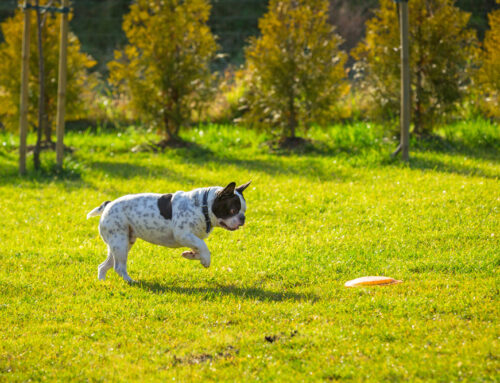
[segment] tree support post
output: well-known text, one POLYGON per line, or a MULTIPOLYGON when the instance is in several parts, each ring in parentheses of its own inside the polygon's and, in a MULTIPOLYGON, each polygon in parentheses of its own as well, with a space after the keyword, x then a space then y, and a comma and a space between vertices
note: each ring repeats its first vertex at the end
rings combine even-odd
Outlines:
POLYGON ((59 62, 58 83, 57 105, 56 128, 56 134, 57 138, 56 147, 56 159, 58 168, 62 170, 64 151, 64 146, 65 114, 66 89, 67 71, 67 51, 68 29, 68 12, 69 0, 63 0, 62 9, 67 11, 63 12, 62 13, 60 33, 60 43, 59 62))
POLYGON ((393 155, 394 156, 401 152, 403 161, 409 161, 409 138, 410 116, 410 78, 409 55, 409 21, 408 0, 395 0, 399 6, 401 53, 401 94, 400 117, 400 130, 401 128, 400 143, 393 155))
POLYGON ((22 57, 21 80, 20 105, 20 134, 19 157, 19 171, 21 175, 26 173, 26 147, 28 124, 28 91, 29 69, 30 25, 30 13, 29 9, 31 6, 29 0, 25 0, 23 8, 24 16, 24 25, 22 41, 22 57))

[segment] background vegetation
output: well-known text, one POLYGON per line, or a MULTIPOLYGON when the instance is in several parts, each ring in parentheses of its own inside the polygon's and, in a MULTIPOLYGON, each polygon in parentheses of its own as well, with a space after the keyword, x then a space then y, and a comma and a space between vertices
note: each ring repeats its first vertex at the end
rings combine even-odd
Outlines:
MULTIPOLYGON (((500 29, 500 9, 492 12, 488 15, 490 28, 486 33, 483 46, 485 48, 478 54, 482 64, 478 70, 476 79, 481 91, 478 96, 478 100, 479 105, 486 115, 500 120, 500 29)), ((496 1, 500 5, 500 0, 496 1)))
MULTIPOLYGON (((71 59, 69 73, 76 76, 68 84, 85 83, 85 90, 68 93, 79 96, 70 102, 71 109, 82 106, 86 113, 70 113, 69 117, 86 118, 97 124, 108 123, 126 125, 140 121, 152 129, 159 128, 168 138, 177 136, 180 127, 200 122, 242 122, 274 129, 283 137, 295 135, 296 128, 341 121, 382 117, 391 129, 397 124, 399 97, 398 32, 395 5, 392 1, 346 3, 339 0, 323 0, 322 11, 300 14, 298 2, 270 2, 270 12, 263 14, 268 2, 243 2, 240 9, 226 0, 212 2, 212 9, 205 0, 201 18, 190 18, 190 8, 174 5, 176 16, 155 24, 154 5, 141 0, 141 6, 117 2, 82 3, 74 1, 75 18, 71 25, 82 37, 84 46, 75 45, 74 57, 84 57, 84 50, 94 51, 98 57, 97 72, 92 85, 80 80, 86 76, 71 59), (286 3, 290 8, 287 13, 300 15, 297 20, 275 17, 286 3), (357 80, 350 93, 344 81, 343 66, 350 81, 357 80), (233 20, 227 12, 237 8, 234 26, 220 26, 233 20), (336 23, 346 37, 344 41, 332 33, 336 23), (215 61, 215 38, 219 40, 221 49, 215 61), (247 47, 246 62, 242 62, 240 52, 247 47), (116 49, 115 60, 110 59, 108 49, 116 49), (313 30, 323 32, 312 34, 307 28, 314 24, 313 30), (244 72, 236 70, 239 64, 245 64, 244 72), (367 35, 363 37, 365 22, 368 27, 367 35), (79 103, 87 92, 86 104, 79 103), (351 54, 347 61, 343 49, 351 54), (101 67, 106 64, 111 73, 101 67), (289 31, 281 35, 275 31, 289 31), (260 16, 259 29, 255 26, 260 16)), ((497 101, 495 80, 488 80, 496 59, 488 46, 495 46, 494 31, 488 34, 483 51, 477 51, 476 32, 468 27, 474 25, 482 36, 484 30, 478 21, 481 17, 476 7, 475 23, 470 23, 470 14, 460 11, 451 0, 415 0, 410 5, 411 16, 413 111, 414 133, 429 134, 435 126, 460 116, 470 118, 481 114, 494 119, 497 101)), ((13 130, 17 120, 15 104, 18 97, 16 82, 5 76, 0 81, 0 96, 4 99, 1 126, 13 130)), ((19 42, 20 16, 17 17, 17 29, 10 28, 5 40, 19 42)), ((1 73, 11 73, 9 65, 19 66, 14 59, 5 59, 1 73)), ((54 76, 48 75, 49 90, 55 87, 54 76)), ((9 57, 19 56, 11 42, 9 57)), ((49 102, 49 118, 53 118, 54 103, 49 102)), ((13 8, 14 3, 4 3, 3 9, 13 8)), ((481 11, 495 6, 485 2, 481 11)), ((463 2, 462 7, 472 9, 470 2, 463 2)), ((46 47, 56 48, 49 38, 46 47)), ((50 25, 56 26, 56 18, 52 16, 50 25)))
POLYGON ((246 65, 245 70, 248 77, 248 89, 242 102, 247 110, 244 121, 252 126, 263 127, 267 129, 276 129, 281 136, 294 138, 298 129, 305 130, 312 124, 324 124, 331 121, 332 109, 340 96, 349 89, 345 81, 346 73, 344 67, 348 55, 339 49, 341 38, 335 33, 335 29, 328 21, 328 0, 303 0, 287 3, 277 0, 271 0, 269 10, 261 19, 259 25, 261 36, 250 40, 250 44, 246 50, 246 65))
POLYGON ((212 76, 210 70, 210 64, 215 55, 216 47, 215 38, 206 24, 210 13, 210 3, 205 0, 192 0, 188 2, 173 0, 168 0, 161 3, 150 0, 141 0, 131 6, 130 12, 125 16, 123 27, 127 35, 128 43, 123 50, 115 52, 115 60, 109 63, 111 84, 128 97, 135 116, 141 121, 159 129, 167 139, 177 139, 180 128, 188 122, 194 110, 198 110, 207 100, 210 94, 212 76))
MULTIPOLYGON (((0 25, 0 29, 6 38, 0 44, 0 122, 11 127, 19 125, 19 109, 21 69, 21 54, 23 23, 23 14, 19 9, 12 18, 6 20, 0 25)), ((90 106, 97 86, 97 75, 88 72, 97 63, 89 55, 82 52, 80 48, 80 43, 76 35, 70 33, 68 40, 68 64, 70 68, 67 78, 68 85, 66 90, 68 119, 79 119, 87 116, 86 112, 90 106)), ((46 112, 48 119, 44 135, 45 141, 51 141, 51 132, 56 128, 54 123, 56 108, 59 47, 59 23, 57 19, 48 16, 43 29, 43 44, 45 75, 45 94, 46 112)), ((33 32, 30 42, 29 79, 29 108, 28 119, 31 126, 37 126, 39 87, 39 57, 36 36, 33 32)), ((36 31, 36 18, 34 13, 31 18, 31 32, 36 31)))
MULTIPOLYGON (((456 111, 467 95, 475 90, 471 86, 472 70, 477 47, 474 30, 466 28, 470 15, 453 6, 452 0, 413 0, 408 4, 411 22, 409 27, 410 53, 411 114, 414 127, 413 132, 420 135, 431 132, 433 128, 456 111)), ((393 26, 398 25, 398 15, 396 3, 392 0, 380 0, 380 8, 376 12, 374 17, 367 21, 366 36, 351 53, 356 61, 355 68, 358 78, 358 86, 369 99, 365 105, 372 117, 381 117, 386 120, 398 113, 400 102, 400 32, 393 26)))
MULTIPOLYGON (((103 73, 107 71, 106 63, 112 60, 114 49, 118 47, 123 47, 126 42, 126 37, 121 28, 123 17, 128 11, 131 0, 71 0, 75 13, 70 26, 82 43, 83 49, 98 61, 98 65, 96 69, 103 73)), ((221 64, 225 65, 232 64, 240 65, 244 62, 243 50, 248 38, 258 34, 258 20, 267 10, 268 0, 217 0, 212 2, 212 11, 209 22, 213 33, 219 37, 218 43, 221 47, 221 51, 228 55, 221 64)), ((330 0, 331 6, 331 20, 337 27, 337 31, 345 41, 344 50, 349 50, 354 47, 364 34, 364 22, 372 16, 372 12, 377 6, 377 0, 330 0)), ((488 21, 487 14, 496 7, 495 0, 457 0, 456 5, 461 9, 471 13, 470 25, 478 32, 481 41, 488 27, 488 21)), ((1 0, 0 5, 0 22, 12 15, 17 4, 17 0, 1 0)))

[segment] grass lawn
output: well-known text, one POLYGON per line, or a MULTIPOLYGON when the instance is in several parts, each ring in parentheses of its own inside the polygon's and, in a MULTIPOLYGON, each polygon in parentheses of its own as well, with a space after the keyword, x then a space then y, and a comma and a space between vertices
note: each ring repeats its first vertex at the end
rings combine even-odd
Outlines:
MULTIPOLYGON (((0 136, 0 381, 57 380, 124 381, 375 381, 500 381, 499 316, 500 214, 500 127, 479 121, 458 123, 441 131, 444 138, 414 143, 410 166, 388 159, 396 143, 383 137, 378 127, 362 124, 310 131, 309 136, 317 141, 315 148, 302 153, 272 153, 262 144, 266 136, 234 127, 203 126, 183 133, 186 139, 197 141, 197 146, 158 153, 132 153, 130 148, 154 136, 125 130, 120 134, 69 133, 65 142, 77 150, 66 159, 64 174, 30 172, 26 178, 17 177, 16 137, 6 134, 0 136), (106 247, 97 233, 98 218, 86 220, 86 213, 103 202, 129 193, 186 191, 201 186, 224 185, 233 180, 240 184, 252 179, 253 183, 245 193, 248 206, 246 227, 234 233, 216 229, 206 241, 213 255, 210 269, 180 257, 181 249, 166 249, 137 240, 129 256, 129 275, 140 283, 129 286, 111 269, 105 282, 97 281, 97 267, 105 258, 106 247), (346 289, 345 281, 367 275, 385 275, 404 280, 402 284, 384 287, 346 289)), ((43 153, 45 169, 54 163, 54 153, 43 153)))

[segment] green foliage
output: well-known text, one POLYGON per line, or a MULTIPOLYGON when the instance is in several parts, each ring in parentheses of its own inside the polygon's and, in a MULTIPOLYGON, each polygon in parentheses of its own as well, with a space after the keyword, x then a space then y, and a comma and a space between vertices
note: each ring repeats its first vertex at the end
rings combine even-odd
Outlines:
POLYGON ((160 2, 152 0, 139 0, 131 6, 130 11, 124 18, 123 27, 128 39, 128 44, 123 51, 115 51, 115 60, 109 64, 110 74, 110 82, 117 87, 119 91, 129 95, 132 109, 138 118, 162 129, 168 138, 177 136, 181 126, 189 121, 192 109, 199 109, 209 96, 212 77, 210 73, 209 64, 214 56, 216 49, 215 39, 207 25, 210 12, 210 6, 208 0, 194 0, 190 1, 168 0, 160 2))
POLYGON ((250 39, 250 45, 246 51, 247 69, 249 78, 248 91, 245 99, 248 110, 244 120, 253 125, 277 129, 282 136, 295 136, 296 127, 306 128, 313 123, 324 123, 329 120, 331 109, 339 96, 346 90, 344 65, 347 55, 339 50, 340 37, 334 33, 334 27, 328 23, 328 0, 271 0, 268 13, 258 22, 262 37, 250 39))
MULTIPOLYGON (((22 11, 18 10, 13 17, 5 20, 0 26, 5 39, 0 45, 0 119, 9 130, 17 130, 19 122, 20 81, 21 76, 23 17, 22 11)), ((88 70, 95 65, 95 61, 88 55, 81 52, 78 38, 71 31, 68 36, 66 106, 66 119, 77 119, 83 117, 86 112, 86 101, 97 80, 96 75, 89 75, 88 70)), ((53 17, 49 16, 46 20, 43 31, 43 51, 45 62, 45 90, 47 110, 49 125, 53 127, 56 115, 60 25, 60 17, 53 17)), ((39 78, 36 15, 32 11, 30 28, 29 91, 29 121, 31 125, 37 125, 38 99, 39 90, 38 86, 39 78)))
POLYGON ((276 156, 261 145, 266 136, 235 126, 202 126, 180 132, 184 139, 198 142, 198 148, 168 150, 164 153, 130 153, 137 140, 155 139, 154 134, 131 129, 119 135, 113 132, 100 134, 67 132, 66 143, 81 149, 67 156, 65 166, 76 175, 63 177, 30 173, 30 177, 18 177, 15 135, 0 134, 0 197, 2 212, 0 235, 0 382, 7 382, 326 382, 498 382, 500 367, 498 348, 500 228, 500 128, 485 121, 468 121, 448 129, 451 134, 434 143, 424 140, 414 143, 411 164, 389 163, 385 160, 395 144, 386 141, 377 126, 365 123, 322 128, 311 127, 307 136, 331 146, 331 152, 276 156), (183 249, 163 248, 138 240, 129 253, 128 271, 140 284, 128 285, 111 270, 107 281, 97 281, 97 265, 106 258, 106 247, 97 233, 98 218, 86 220, 86 213, 103 202, 126 194, 153 191, 164 193, 250 179, 254 180, 245 194, 248 208, 246 225, 235 233, 216 228, 206 241, 213 256, 209 270, 180 256, 183 249), (344 288, 345 281, 364 275, 387 275, 405 281, 396 286, 350 289, 344 288))
MULTIPOLYGON (((486 115, 500 120, 500 10, 497 10, 488 15, 490 28, 486 33, 483 45, 483 49, 480 54, 480 62, 481 66, 478 71, 477 77, 480 93, 479 105, 486 115)), ((499 0, 496 2, 500 4, 499 0)))
MULTIPOLYGON (((412 0, 408 2, 410 23, 409 28, 412 107, 411 113, 415 128, 415 132, 420 134, 428 132, 440 121, 454 111, 467 92, 471 69, 471 61, 475 53, 476 44, 475 33, 466 28, 470 15, 453 6, 452 0, 412 0)), ((360 86, 370 100, 369 112, 374 116, 389 118, 399 113, 400 95, 400 42, 398 14, 394 0, 380 0, 380 7, 373 18, 367 22, 366 38, 353 50, 352 55, 357 61, 356 66, 357 77, 360 86)))

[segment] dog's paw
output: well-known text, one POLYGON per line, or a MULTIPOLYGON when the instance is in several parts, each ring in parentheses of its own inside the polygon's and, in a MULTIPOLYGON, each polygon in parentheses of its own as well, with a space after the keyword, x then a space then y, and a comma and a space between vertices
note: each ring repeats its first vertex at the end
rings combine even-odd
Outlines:
POLYGON ((201 258, 200 261, 202 265, 206 268, 208 268, 210 265, 211 261, 210 257, 206 258, 201 258))
POLYGON ((182 254, 183 257, 190 260, 198 260, 199 258, 199 254, 193 251, 184 251, 182 254))

